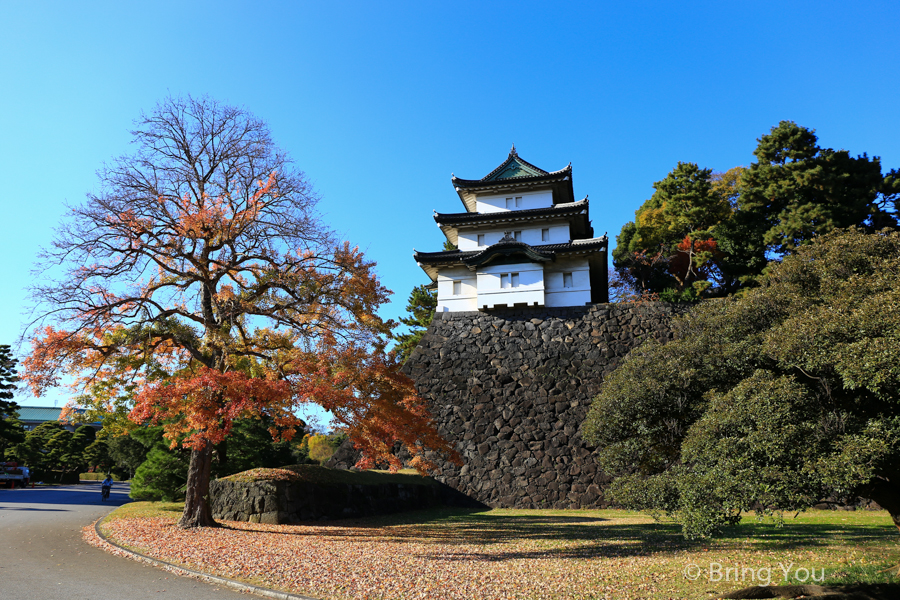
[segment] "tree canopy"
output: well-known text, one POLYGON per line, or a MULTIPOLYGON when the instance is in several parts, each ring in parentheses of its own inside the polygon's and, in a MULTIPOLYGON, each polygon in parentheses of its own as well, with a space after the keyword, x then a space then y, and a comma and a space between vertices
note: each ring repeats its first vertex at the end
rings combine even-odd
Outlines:
POLYGON ((214 525, 207 500, 213 446, 228 437, 235 419, 267 417, 274 423, 273 434, 290 438, 301 423, 295 412, 302 403, 315 402, 331 412, 371 461, 380 458, 398 466, 390 451, 394 440, 402 440, 415 455, 414 465, 427 469, 424 448, 453 452, 434 430, 410 380, 399 372, 399 364, 384 352, 392 326, 376 314, 390 292, 380 284, 371 262, 347 242, 340 243, 315 213, 318 198, 305 177, 273 142, 267 125, 243 109, 191 97, 166 99, 138 120, 132 134, 136 152, 119 157, 99 170, 99 185, 59 228, 53 243, 39 258, 50 269, 33 290, 39 316, 28 331, 33 350, 24 362, 24 377, 37 394, 70 375, 85 399, 108 411, 127 404, 133 422, 162 424, 171 443, 191 449, 183 527, 214 525))
POLYGON ((702 296, 723 296, 756 284, 769 259, 779 259, 819 234, 854 225, 867 226, 872 230, 896 225, 896 199, 900 193, 896 170, 882 176, 880 160, 863 155, 854 158, 846 151, 819 147, 815 131, 784 120, 759 139, 754 155, 758 159, 747 168, 738 167, 717 175, 692 163, 679 163, 666 178, 654 184, 655 193, 635 212, 635 221, 627 223, 620 232, 613 255, 618 275, 630 283, 636 292, 649 291, 673 298, 695 299, 702 296))
POLYGON ((900 314, 895 309, 900 298, 900 232, 885 230, 874 234, 855 229, 819 235, 774 266, 758 287, 739 297, 702 302, 679 322, 675 341, 665 344, 649 342, 636 349, 604 382, 585 422, 585 439, 598 446, 601 467, 616 478, 609 493, 620 502, 633 508, 661 511, 678 517, 689 536, 705 536, 738 519, 740 511, 754 508, 771 511, 803 509, 829 496, 870 498, 889 511, 900 528, 900 314))

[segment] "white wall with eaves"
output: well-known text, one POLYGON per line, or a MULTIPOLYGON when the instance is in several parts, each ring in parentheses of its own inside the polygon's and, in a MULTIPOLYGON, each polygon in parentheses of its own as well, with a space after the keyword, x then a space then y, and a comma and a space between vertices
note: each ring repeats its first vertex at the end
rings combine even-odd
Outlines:
POLYGON ((458 234, 458 250, 463 251, 474 251, 483 249, 498 242, 504 235, 506 231, 521 231, 521 241, 532 246, 539 246, 543 244, 550 244, 567 243, 571 240, 569 222, 558 222, 551 224, 515 223, 506 225, 500 228, 475 228, 459 229, 458 234), (544 241, 541 234, 544 229, 548 230, 549 241, 544 241), (483 239, 478 238, 481 234, 483 239))
POLYGON ((478 309, 477 298, 477 282, 475 272, 471 271, 466 267, 454 267, 439 270, 438 281, 437 312, 449 312, 474 311, 478 309))
POLYGON ((590 274, 589 264, 586 257, 558 258, 554 262, 545 264, 544 273, 545 297, 545 307, 583 306, 591 301, 590 274))
POLYGON ((512 210, 520 210, 540 208, 547 208, 552 206, 552 191, 548 190, 541 191, 508 193, 504 194, 478 195, 476 198, 476 212, 481 213, 485 213, 502 212, 512 210), (517 198, 520 199, 517 206, 515 206, 517 198), (511 204, 507 199, 513 200, 511 204))

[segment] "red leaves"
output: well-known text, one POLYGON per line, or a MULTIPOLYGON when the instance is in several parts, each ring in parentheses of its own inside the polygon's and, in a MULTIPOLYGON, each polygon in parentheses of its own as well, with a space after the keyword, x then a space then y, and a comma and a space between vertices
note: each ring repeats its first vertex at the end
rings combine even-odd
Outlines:
POLYGON ((208 442, 215 444, 223 441, 230 431, 234 419, 253 417, 264 413, 279 412, 279 424, 290 428, 300 424, 300 420, 284 410, 291 403, 291 389, 286 381, 251 377, 237 371, 223 372, 202 366, 197 373, 173 377, 143 387, 136 397, 135 406, 130 415, 131 419, 137 422, 163 423, 168 438, 175 444, 179 439, 184 447, 200 449, 208 442))

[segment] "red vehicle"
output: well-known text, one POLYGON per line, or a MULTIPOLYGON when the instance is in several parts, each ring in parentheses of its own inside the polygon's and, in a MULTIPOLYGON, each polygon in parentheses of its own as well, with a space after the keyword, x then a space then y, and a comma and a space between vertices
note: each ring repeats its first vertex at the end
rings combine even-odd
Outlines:
POLYGON ((12 487, 17 486, 24 487, 28 484, 29 478, 29 471, 27 467, 23 466, 19 466, 17 462, 12 461, 8 462, 0 462, 0 486, 7 486, 12 487))

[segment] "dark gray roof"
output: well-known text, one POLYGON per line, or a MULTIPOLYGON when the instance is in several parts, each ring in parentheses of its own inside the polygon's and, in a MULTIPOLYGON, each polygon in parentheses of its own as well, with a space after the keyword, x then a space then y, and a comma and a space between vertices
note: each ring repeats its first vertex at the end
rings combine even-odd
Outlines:
POLYGON ((414 257, 418 264, 466 264, 478 255, 488 252, 492 248, 499 245, 509 246, 513 245, 527 247, 541 254, 564 254, 589 250, 603 250, 607 249, 608 239, 605 235, 598 238, 592 238, 564 243, 550 244, 530 246, 521 242, 499 242, 482 250, 462 252, 458 250, 435 252, 415 252, 414 257))
POLYGON ((536 217, 561 216, 583 213, 587 215, 590 206, 586 198, 576 202, 561 203, 550 207, 483 213, 435 213, 434 218, 437 223, 454 225, 471 224, 494 221, 516 220, 536 217))

